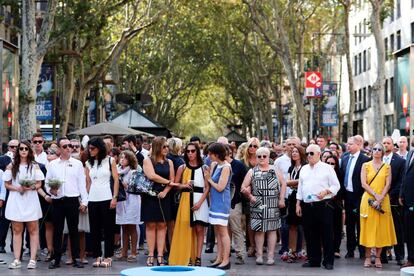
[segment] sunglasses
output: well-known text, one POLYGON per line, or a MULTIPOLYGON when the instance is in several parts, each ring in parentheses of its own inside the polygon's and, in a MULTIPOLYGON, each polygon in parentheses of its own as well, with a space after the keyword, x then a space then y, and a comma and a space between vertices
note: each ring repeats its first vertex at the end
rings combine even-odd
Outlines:
POLYGON ((35 144, 41 144, 44 142, 41 140, 33 140, 32 143, 35 144))
POLYGON ((9 146, 9 148, 14 149, 15 149, 19 146, 9 146))
POLYGON ((69 146, 69 148, 73 148, 74 147, 70 144, 66 144, 62 146, 63 149, 67 149, 69 146))
POLYGON ((54 151, 47 151, 46 153, 49 155, 56 155, 56 152, 54 151))
POLYGON ((194 153, 197 151, 194 149, 190 149, 192 150, 186 150, 187 153, 194 153))
POLYGON ((19 147, 19 151, 29 151, 29 148, 27 147, 19 147))
POLYGON ((78 145, 72 145, 72 147, 76 149, 81 147, 78 145))
POLYGON ((267 157, 267 155, 258 155, 257 158, 262 159, 268 158, 267 157))
POLYGON ((371 150, 374 152, 375 151, 381 152, 383 150, 380 148, 375 147, 371 150))
POLYGON ((256 145, 249 145, 249 148, 258 148, 258 146, 256 145))
POLYGON ((88 149, 89 147, 89 151, 93 151, 93 150, 97 149, 97 148, 93 146, 89 146, 88 149))
POLYGON ((306 152, 306 155, 309 156, 314 156, 315 154, 315 152, 306 152))
POLYGON ((336 165, 336 163, 334 162, 326 162, 326 164, 332 165, 336 165))
POLYGON ((168 145, 164 145, 163 148, 164 149, 169 148, 169 146, 168 145))

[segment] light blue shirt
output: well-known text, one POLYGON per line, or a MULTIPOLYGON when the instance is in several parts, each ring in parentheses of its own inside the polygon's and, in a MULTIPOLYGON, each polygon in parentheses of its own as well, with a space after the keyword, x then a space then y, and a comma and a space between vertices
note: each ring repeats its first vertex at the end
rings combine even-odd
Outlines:
POLYGON ((4 171, 0 170, 0 200, 1 200, 5 201, 6 195, 6 189, 4 183, 3 179, 2 181, 2 176, 3 172, 4 171))
POLYGON ((347 191, 352 192, 353 192, 353 187, 352 178, 354 169, 358 158, 360 154, 360 151, 359 151, 352 155, 353 154, 350 154, 349 157, 350 159, 353 155, 353 159, 352 159, 350 164, 347 165, 350 166, 349 171, 348 178, 347 187, 345 187, 347 191))

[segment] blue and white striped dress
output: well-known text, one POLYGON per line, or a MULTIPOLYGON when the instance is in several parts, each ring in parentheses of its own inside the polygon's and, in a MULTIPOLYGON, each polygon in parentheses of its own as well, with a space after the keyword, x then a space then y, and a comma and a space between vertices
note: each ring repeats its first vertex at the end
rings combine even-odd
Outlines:
MULTIPOLYGON (((213 186, 210 190, 210 201, 209 220, 210 224, 214 225, 218 225, 227 226, 228 224, 228 220, 230 212, 231 203, 230 188, 231 174, 230 174, 225 188, 222 192, 218 192, 213 186)), ((214 182, 218 184, 222 171, 222 169, 227 166, 231 169, 231 164, 225 163, 221 165, 217 165, 211 177, 214 182)))

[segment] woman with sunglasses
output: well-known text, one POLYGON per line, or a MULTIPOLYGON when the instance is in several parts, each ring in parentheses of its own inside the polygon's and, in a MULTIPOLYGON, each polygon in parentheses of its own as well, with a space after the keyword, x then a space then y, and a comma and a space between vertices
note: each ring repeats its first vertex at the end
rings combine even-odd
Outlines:
POLYGON ((197 144, 190 142, 186 147, 184 157, 185 164, 179 167, 174 181, 179 184, 178 188, 181 189, 181 194, 179 207, 177 215, 171 247, 171 251, 169 261, 170 265, 187 265, 201 266, 201 255, 204 239, 205 228, 208 224, 209 218, 209 208, 206 199, 209 193, 210 188, 203 174, 203 163, 200 150, 197 144))
POLYGON ((268 255, 267 265, 274 265, 274 255, 276 243, 276 232, 281 226, 281 221, 279 208, 285 208, 285 200, 284 196, 286 192, 286 185, 283 176, 280 172, 276 172, 269 164, 269 158, 270 152, 268 148, 260 147, 256 152, 258 163, 254 168, 249 170, 243 182, 241 191, 250 200, 251 228, 255 232, 256 254, 256 265, 263 265, 263 246, 266 234, 267 235, 268 255))
MULTIPOLYGON (((306 164, 306 157, 305 150, 302 146, 294 145, 291 151, 291 165, 288 171, 288 180, 286 181, 287 187, 290 187, 292 191, 288 197, 287 208, 288 208, 287 213, 286 222, 289 226, 289 251, 286 258, 282 260, 292 263, 298 259, 298 255, 297 252, 300 252, 302 244, 298 246, 297 242, 299 233, 298 228, 301 224, 301 218, 296 215, 296 198, 298 182, 302 166, 306 164)), ((299 240, 301 241, 304 239, 300 238, 299 240)), ((304 233, 301 230, 300 234, 304 233)))
POLYGON ((321 155, 321 160, 322 162, 326 162, 327 159, 333 156, 333 153, 329 150, 325 150, 321 155))
MULTIPOLYGON (((341 185, 341 188, 335 196, 334 196, 332 201, 334 209, 333 212, 333 234, 334 241, 333 239, 334 254, 335 258, 340 258, 340 247, 342 238, 343 228, 343 223, 344 205, 343 200, 344 202, 344 197, 345 189, 341 185)), ((342 179, 341 173, 339 167, 339 159, 334 155, 326 159, 325 163, 332 166, 338 178, 338 179, 342 179)))
POLYGON ((23 225, 25 222, 30 236, 30 260, 27 266, 28 270, 36 268, 36 255, 39 244, 39 230, 38 221, 42 216, 42 212, 38 196, 37 191, 42 185, 41 181, 44 180, 44 176, 39 167, 35 162, 34 155, 31 145, 28 141, 23 141, 18 144, 17 150, 13 163, 9 165, 3 175, 3 179, 5 186, 9 191, 9 196, 5 212, 5 217, 12 222, 13 235, 14 261, 8 266, 11 269, 21 268, 21 260, 22 238, 24 226, 23 225), (31 186, 26 185, 31 183, 31 186))
POLYGON ((362 185, 365 190, 361 200, 360 211, 360 244, 364 246, 366 251, 365 258, 364 267, 371 267, 371 262, 370 257, 371 253, 371 249, 375 249, 376 254, 375 259, 375 268, 382 268, 381 258, 381 252, 383 247, 393 246, 397 243, 394 225, 391 211, 390 200, 388 193, 391 183, 391 169, 390 165, 383 162, 384 148, 381 143, 376 143, 372 149, 373 160, 363 164, 361 172, 361 181, 362 185))
MULTIPOLYGON (((247 170, 254 168, 257 164, 257 161, 256 152, 259 147, 260 142, 258 138, 254 137, 253 137, 248 140, 246 147, 245 153, 242 159, 247 170)), ((248 257, 254 257, 255 255, 255 232, 251 229, 250 218, 250 209, 249 204, 248 202, 244 202, 244 210, 246 215, 247 227, 248 244, 249 246, 248 251, 247 253, 248 257)))
POLYGON ((94 261, 93 264, 94 267, 108 267, 112 266, 112 257, 114 254, 114 240, 115 220, 116 214, 115 210, 117 202, 119 188, 118 173, 115 160, 107 155, 107 148, 102 138, 93 138, 87 142, 89 155, 85 168, 87 189, 89 193, 89 202, 88 207, 89 215, 90 231, 92 239, 92 248, 94 261), (102 258, 102 253, 101 240, 102 230, 104 234, 104 258, 102 258), (113 193, 111 187, 111 178, 113 178, 113 193))
POLYGON ((145 158, 143 162, 143 170, 147 178, 154 182, 153 188, 157 191, 158 195, 152 196, 145 194, 141 196, 141 219, 145 224, 146 236, 149 253, 146 262, 147 266, 154 266, 154 258, 155 246, 157 251, 156 261, 158 265, 162 266, 166 265, 163 256, 166 244, 167 224, 172 218, 171 209, 171 198, 168 194, 174 184, 174 169, 173 162, 167 158, 169 148, 166 137, 156 137, 152 142, 152 148, 150 158, 145 158))

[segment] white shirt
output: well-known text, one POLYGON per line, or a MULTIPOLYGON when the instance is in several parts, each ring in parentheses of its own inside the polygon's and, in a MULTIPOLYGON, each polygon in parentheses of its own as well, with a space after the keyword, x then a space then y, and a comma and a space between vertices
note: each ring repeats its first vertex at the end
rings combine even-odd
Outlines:
MULTIPOLYGON (((347 186, 345 187, 347 191, 352 192, 353 192, 353 186, 352 179, 353 173, 356 163, 357 159, 359 158, 360 152, 361 151, 359 151, 354 154, 349 154, 349 158, 351 158, 352 155, 354 157, 349 165, 349 161, 350 159, 348 159, 348 164, 346 165, 350 166, 349 170, 347 186)), ((344 165, 343 163, 342 165, 344 165)))
POLYGON ((283 173, 284 179, 285 181, 288 180, 288 175, 289 177, 288 171, 291 165, 291 158, 286 154, 285 154, 278 158, 277 158, 274 164, 275 170, 276 172, 279 171, 283 173))
POLYGON ((5 201, 6 195, 6 190, 4 182, 2 179, 3 172, 4 171, 0 170, 0 200, 1 200, 5 201))
POLYGON ((52 195, 52 199, 58 199, 64 197, 81 197, 81 201, 83 205, 87 206, 88 202, 88 195, 86 189, 86 178, 82 162, 78 160, 71 157, 67 160, 63 160, 59 158, 52 161, 48 164, 46 178, 46 184, 45 186, 48 193, 51 189, 48 185, 48 180, 53 179, 58 179, 63 182, 62 186, 59 188, 57 196, 52 195))
POLYGON ((34 154, 35 158, 35 161, 38 163, 45 165, 48 163, 47 156, 47 155, 45 151, 43 151, 38 155, 34 154))
MULTIPOLYGON (((110 200, 112 199, 112 192, 110 186, 110 178, 111 174, 110 169, 109 158, 108 156, 101 161, 101 165, 98 166, 96 159, 92 167, 87 161, 86 166, 89 170, 89 175, 91 180, 91 184, 89 192, 89 202, 96 202, 110 200)), ((111 161, 113 160, 111 157, 111 161)))
POLYGON ((383 158, 383 162, 390 165, 393 155, 392 151, 388 156, 384 155, 383 158))
POLYGON ((405 161, 407 159, 408 151, 406 151, 406 153, 404 155, 399 152, 401 151, 398 151, 397 154, 403 158, 405 161))
POLYGON ((144 157, 144 159, 149 158, 149 151, 142 147, 140 152, 144 157))
POLYGON ((340 184, 336 174, 333 168, 329 165, 320 161, 314 165, 313 168, 308 164, 302 167, 299 179, 297 194, 297 199, 305 202, 306 203, 321 201, 316 195, 325 190, 329 190, 331 193, 326 196, 323 200, 332 198, 336 195, 340 188, 340 184))
POLYGON ((14 156, 13 152, 9 151, 5 154, 5 155, 10 157, 12 161, 14 160, 14 156))

